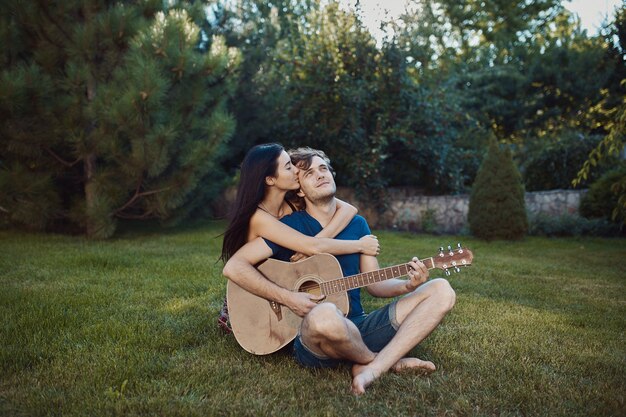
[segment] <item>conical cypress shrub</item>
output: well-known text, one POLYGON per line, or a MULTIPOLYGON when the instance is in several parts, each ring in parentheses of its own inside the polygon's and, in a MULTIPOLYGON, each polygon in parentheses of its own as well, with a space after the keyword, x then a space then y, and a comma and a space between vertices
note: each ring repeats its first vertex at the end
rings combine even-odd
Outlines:
POLYGON ((528 222, 525 207, 524 190, 520 174, 513 162, 509 148, 501 150, 495 140, 491 140, 488 151, 479 169, 471 191, 468 218, 471 233, 475 236, 486 240, 503 239, 511 240, 523 238, 528 231, 528 222))

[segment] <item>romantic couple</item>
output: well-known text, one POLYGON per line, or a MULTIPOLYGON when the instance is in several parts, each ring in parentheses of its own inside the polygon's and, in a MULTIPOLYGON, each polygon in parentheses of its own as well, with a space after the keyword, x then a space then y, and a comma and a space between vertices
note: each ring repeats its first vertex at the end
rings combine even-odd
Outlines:
MULTIPOLYGON (((234 212, 224 236, 221 258, 226 262, 223 273, 231 281, 248 292, 287 308, 303 319, 293 345, 293 355, 296 361, 305 367, 333 367, 344 363, 352 366, 352 393, 362 394, 370 384, 387 371, 415 370, 426 373, 434 371, 436 366, 432 362, 405 356, 432 332, 454 305, 456 294, 446 279, 430 279, 427 267, 415 257, 408 264, 408 279, 389 279, 367 286, 366 290, 375 297, 395 298, 391 303, 367 314, 361 305, 360 288, 348 290, 349 312, 346 318, 338 307, 313 294, 288 290, 267 279, 254 267, 269 258, 292 262, 321 253, 329 253, 336 256, 344 276, 379 270, 377 256, 380 250, 377 238, 373 236, 365 219, 357 214, 354 207, 336 198, 336 186, 330 161, 324 152, 307 148, 286 151, 278 144, 257 145, 249 151, 242 164, 234 212)), ((223 314, 220 318, 224 324, 226 318, 223 314)))

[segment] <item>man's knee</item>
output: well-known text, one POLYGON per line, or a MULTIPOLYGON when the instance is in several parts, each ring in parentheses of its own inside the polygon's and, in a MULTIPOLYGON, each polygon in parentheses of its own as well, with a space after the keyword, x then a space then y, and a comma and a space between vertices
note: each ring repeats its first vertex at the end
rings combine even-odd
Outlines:
POLYGON ((343 315, 339 309, 333 303, 321 303, 309 312, 306 316, 303 323, 302 329, 312 336, 322 336, 333 339, 336 337, 343 337, 346 332, 343 315))
POLYGON ((435 297, 438 301, 442 311, 446 313, 452 309, 455 303, 456 299, 456 294, 454 290, 450 284, 446 279, 441 278, 437 278, 430 281, 432 293, 431 295, 435 297))

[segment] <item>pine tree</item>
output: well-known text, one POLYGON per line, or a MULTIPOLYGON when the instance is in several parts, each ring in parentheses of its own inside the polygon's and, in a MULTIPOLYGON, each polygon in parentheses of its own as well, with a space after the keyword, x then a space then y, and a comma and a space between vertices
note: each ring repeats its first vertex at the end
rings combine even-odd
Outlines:
POLYGON ((219 172, 212 172, 234 128, 234 121, 224 107, 232 88, 233 72, 238 60, 237 51, 225 47, 222 38, 205 39, 196 23, 206 19, 203 2, 179 2, 167 9, 160 0, 145 1, 67 0, 62 2, 32 2, 8 1, 0 11, 1 24, 0 40, 6 47, 0 57, 0 119, 0 221, 33 229, 58 227, 79 229, 91 237, 109 237, 115 230, 117 219, 174 219, 203 205, 218 191, 222 179, 219 172), (208 43, 205 53, 200 46, 208 43))
POLYGON ((480 167, 473 185, 470 197, 468 219, 470 226, 471 233, 480 238, 488 240, 501 239, 522 239, 528 231, 528 222, 525 208, 524 191, 520 174, 515 166, 509 149, 501 150, 493 138, 489 145, 488 151, 480 167))

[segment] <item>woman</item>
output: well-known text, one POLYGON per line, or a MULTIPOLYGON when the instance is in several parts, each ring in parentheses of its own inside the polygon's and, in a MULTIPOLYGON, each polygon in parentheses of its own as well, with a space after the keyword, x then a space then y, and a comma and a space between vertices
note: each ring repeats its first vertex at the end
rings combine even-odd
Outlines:
MULTIPOLYGON (((336 255, 355 253, 362 253, 370 255, 378 255, 379 247, 376 237, 372 235, 366 236, 357 241, 331 239, 347 226, 357 212, 356 208, 339 200, 336 213, 329 224, 315 237, 306 236, 279 221, 280 218, 291 213, 297 209, 292 196, 299 188, 297 167, 292 165, 290 157, 280 144, 271 143, 254 146, 246 155, 242 163, 241 172, 234 209, 229 225, 224 234, 221 258, 225 263, 240 248, 246 243, 258 237, 262 237, 306 256, 322 253, 330 253, 336 255)), ((230 332, 226 300, 217 322, 224 329, 230 332)), ((297 255, 293 260, 301 258, 297 255)))

